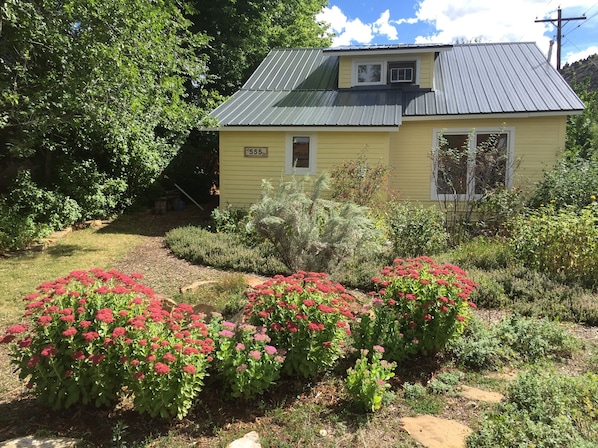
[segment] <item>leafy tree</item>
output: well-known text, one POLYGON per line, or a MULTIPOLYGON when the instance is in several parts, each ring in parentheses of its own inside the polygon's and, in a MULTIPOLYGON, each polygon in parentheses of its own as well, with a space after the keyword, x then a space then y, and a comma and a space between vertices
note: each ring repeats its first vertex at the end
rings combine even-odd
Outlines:
POLYGON ((585 103, 586 107, 582 114, 574 115, 570 115, 568 118, 566 138, 566 154, 568 159, 571 160, 578 158, 585 159, 596 158, 598 155, 598 91, 589 89, 589 79, 581 83, 574 83, 573 88, 582 101, 585 103))
POLYGON ((0 8, 0 165, 24 168, 31 172, 31 179, 39 189, 73 199, 80 206, 82 218, 100 217, 123 210, 163 170, 185 139, 190 129, 199 125, 203 116, 202 109, 188 101, 188 86, 193 84, 194 98, 202 98, 202 105, 209 105, 212 97, 207 88, 207 70, 205 58, 198 56, 208 40, 203 34, 191 34, 179 2, 171 0, 114 0, 102 3, 86 0, 5 0, 0 8))
POLYGON ((331 43, 331 37, 326 31, 326 26, 314 18, 328 4, 328 0, 262 0, 258 2, 250 0, 221 0, 217 2, 194 1, 195 11, 190 17, 194 31, 210 36, 211 40, 206 52, 209 57, 209 65, 210 73, 217 77, 215 88, 223 95, 231 95, 243 84, 272 48, 309 47, 328 47, 331 43))

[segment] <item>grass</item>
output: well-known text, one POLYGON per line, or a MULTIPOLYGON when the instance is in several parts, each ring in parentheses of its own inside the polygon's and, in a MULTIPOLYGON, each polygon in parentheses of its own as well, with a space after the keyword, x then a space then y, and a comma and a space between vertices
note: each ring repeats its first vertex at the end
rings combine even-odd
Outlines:
POLYGON ((0 288, 3 293, 0 297, 0 326, 4 326, 9 322, 19 318, 23 311, 21 298, 32 293, 39 284, 43 282, 63 277, 74 270, 95 268, 110 268, 115 260, 125 256, 130 248, 141 241, 141 235, 127 232, 134 223, 119 224, 113 228, 116 232, 106 232, 101 229, 87 229, 70 233, 42 252, 22 252, 0 260, 0 288))

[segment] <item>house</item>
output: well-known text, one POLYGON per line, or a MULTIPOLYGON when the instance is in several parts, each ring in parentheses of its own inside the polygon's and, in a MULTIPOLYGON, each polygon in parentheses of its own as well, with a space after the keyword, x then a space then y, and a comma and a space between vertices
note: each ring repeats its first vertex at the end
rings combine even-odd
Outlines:
POLYGON ((364 152, 371 163, 381 162, 392 167, 388 187, 402 199, 428 203, 447 198, 467 199, 480 193, 474 182, 475 163, 462 156, 462 167, 441 168, 436 147, 449 144, 466 151, 494 136, 493 148, 503 151, 506 162, 492 175, 509 187, 531 188, 556 161, 564 148, 567 115, 581 112, 585 106, 533 42, 451 45, 393 45, 315 49, 278 49, 271 51, 242 88, 210 114, 218 121, 220 156, 220 206, 246 207, 260 199, 261 179, 270 179, 275 185, 284 175, 315 175, 331 170, 344 160, 355 159, 364 152), (463 179, 453 179, 449 186, 439 178, 450 170, 457 173, 461 168, 463 179))

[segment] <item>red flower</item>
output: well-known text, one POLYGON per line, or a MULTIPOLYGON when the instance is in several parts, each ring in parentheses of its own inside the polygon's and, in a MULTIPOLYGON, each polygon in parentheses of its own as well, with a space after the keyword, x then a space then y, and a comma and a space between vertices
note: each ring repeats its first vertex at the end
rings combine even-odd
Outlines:
POLYGON ((194 365, 189 364, 184 366, 183 365, 182 370, 186 373, 190 374, 194 374, 196 373, 196 369, 194 365))
MULTIPOLYGON (((307 326, 307 329, 311 331, 319 331, 320 329, 320 324, 314 322, 310 322, 307 326)), ((322 328, 323 330, 323 326, 322 324, 322 328)))
POLYGON ((136 372, 134 375, 134 379, 139 380, 144 379, 145 377, 145 375, 141 372, 136 372))
POLYGON ((337 311, 336 308, 334 308, 324 304, 320 304, 318 307, 319 310, 324 313, 333 313, 337 311))
POLYGON ((63 336, 68 337, 74 336, 77 332, 77 329, 73 327, 71 327, 66 330, 62 332, 63 336))
POLYGON ((286 324, 286 328, 287 328, 289 332, 293 333, 298 331, 298 327, 297 324, 291 321, 288 321, 286 324))
POLYGON ((315 306, 316 304, 316 302, 314 300, 310 299, 306 299, 302 301, 303 305, 308 306, 315 306))
POLYGON ((461 315, 457 315, 456 318, 457 320, 461 322, 465 321, 465 317, 461 315))
POLYGON ((113 311, 109 308, 104 308, 97 311, 96 315, 96 319, 106 323, 110 323, 114 322, 113 311))
POLYGON ((81 360, 85 359, 85 356, 83 352, 81 351, 77 351, 72 354, 72 358, 75 360, 81 360))
POLYGON ((90 355, 88 358, 92 363, 93 365, 97 365, 102 362, 105 357, 105 355, 103 354, 92 354, 94 355, 90 355))
POLYGON ((51 344, 49 344, 43 349, 42 350, 40 354, 45 357, 47 357, 55 355, 57 353, 57 349, 51 344))
POLYGON ((125 335, 126 333, 126 329, 122 327, 118 327, 114 329, 112 334, 113 338, 117 338, 125 335))
POLYGON ((18 334, 23 332, 27 330, 27 328, 25 325, 17 324, 19 325, 14 325, 7 328, 6 333, 9 334, 18 334))
POLYGON ((33 356, 28 362, 27 366, 28 368, 32 368, 36 366, 39 363, 40 359, 38 356, 33 356))
POLYGON ((83 337, 87 343, 89 343, 93 341, 95 339, 99 337, 99 335, 97 332, 91 331, 92 332, 87 332, 82 334, 83 337))
POLYGON ((154 369, 155 370, 157 374, 161 375, 170 372, 170 368, 165 364, 159 362, 155 364, 154 369))
POLYGON ((156 360, 156 356, 152 354, 146 357, 146 360, 149 362, 154 362, 156 360))
POLYGON ((164 354, 163 359, 166 362, 172 362, 176 361, 176 356, 169 352, 168 352, 164 354))

